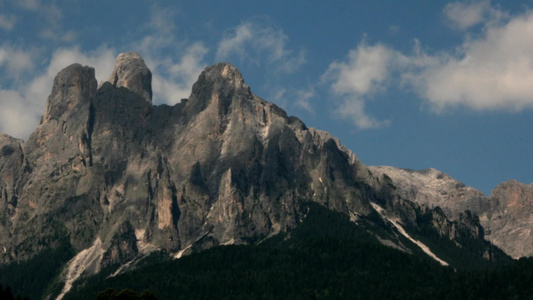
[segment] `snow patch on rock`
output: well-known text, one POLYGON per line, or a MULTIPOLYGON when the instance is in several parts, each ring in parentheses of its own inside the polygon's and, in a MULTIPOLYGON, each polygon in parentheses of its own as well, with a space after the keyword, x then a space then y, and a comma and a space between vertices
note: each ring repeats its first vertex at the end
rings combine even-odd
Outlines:
POLYGON ((380 214, 380 216, 390 222, 398 231, 401 234, 419 247, 429 256, 444 266, 448 266, 449 264, 443 260, 437 257, 426 245, 410 236, 401 225, 400 223, 395 220, 392 219, 385 216, 383 208, 376 204, 371 202, 372 207, 380 214))

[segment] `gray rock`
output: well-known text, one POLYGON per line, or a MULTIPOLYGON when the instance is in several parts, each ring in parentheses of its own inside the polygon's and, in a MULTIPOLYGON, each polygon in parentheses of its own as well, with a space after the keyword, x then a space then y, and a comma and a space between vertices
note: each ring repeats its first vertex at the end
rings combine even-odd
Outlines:
POLYGON ((81 101, 87 101, 95 95, 97 86, 94 69, 89 67, 84 67, 79 64, 74 64, 62 70, 55 78, 52 92, 48 99, 45 113, 43 119, 45 122, 51 119, 59 120, 64 113, 72 111, 79 103, 81 101))
MULTIPOLYGON (((25 159, 24 146, 23 141, 11 137, 6 135, 0 134, 0 250, 1 256, 9 256, 13 250, 11 241, 12 223, 12 219, 15 215, 18 207, 24 171, 27 167, 25 159)), ((10 261, 8 259, 1 259, 0 262, 10 261)))
POLYGON ((152 103, 152 90, 151 86, 152 74, 139 54, 132 52, 126 52, 118 55, 114 69, 108 81, 113 85, 117 87, 124 87, 138 94, 146 100, 147 102, 152 103))

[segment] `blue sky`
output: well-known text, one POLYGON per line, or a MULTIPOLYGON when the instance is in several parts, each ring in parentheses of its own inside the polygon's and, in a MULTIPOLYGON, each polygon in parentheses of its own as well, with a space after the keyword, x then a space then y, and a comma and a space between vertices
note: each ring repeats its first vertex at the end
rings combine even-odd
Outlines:
POLYGON ((367 165, 388 165, 412 169, 435 168, 487 194, 500 182, 513 179, 529 184, 533 181, 533 161, 530 157, 533 143, 533 1, 332 1, 180 1, 78 1, 0 0, 0 132, 26 139, 37 126, 57 72, 72 63, 77 62, 95 67, 98 81, 105 81, 111 73, 116 56, 121 52, 134 51, 140 53, 153 73, 154 104, 173 104, 186 97, 202 69, 216 62, 228 61, 240 69, 247 83, 257 95, 282 107, 291 115, 299 116, 308 126, 328 131, 335 135, 367 165))

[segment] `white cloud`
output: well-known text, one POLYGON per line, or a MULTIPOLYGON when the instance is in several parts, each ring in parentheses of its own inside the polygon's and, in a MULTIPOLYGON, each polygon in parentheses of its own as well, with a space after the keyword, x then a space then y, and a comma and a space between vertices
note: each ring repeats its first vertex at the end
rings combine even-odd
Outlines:
POLYGON ((0 29, 7 30, 5 31, 10 31, 14 26, 16 22, 16 17, 14 16, 0 14, 0 29))
POLYGON ((277 30, 270 26, 248 21, 243 23, 227 34, 222 39, 219 44, 216 55, 216 60, 224 60, 236 56, 242 61, 248 61, 253 64, 273 67, 273 71, 277 72, 292 73, 305 63, 305 51, 302 50, 297 53, 293 53, 293 51, 288 49, 287 43, 289 39, 282 30, 277 30))
POLYGON ((355 49, 350 51, 348 57, 347 61, 331 63, 327 71, 323 74, 322 79, 327 82, 331 82, 331 89, 336 97, 334 114, 344 119, 350 119, 359 129, 379 128, 388 125, 389 121, 380 121, 370 116, 365 113, 365 102, 371 98, 378 92, 387 86, 390 76, 390 67, 398 53, 381 44, 370 46, 363 42, 355 49))
POLYGON ((332 76, 334 81, 332 88, 334 92, 340 95, 349 94, 353 94, 364 95, 373 92, 382 85, 389 75, 387 71, 387 66, 391 58, 391 50, 384 46, 379 44, 374 46, 368 46, 363 43, 355 50, 350 51, 348 57, 348 62, 335 62, 330 65, 325 75, 327 77, 332 76))
POLYGON ((429 64, 417 73, 407 72, 406 76, 419 94, 424 98, 438 111, 448 107, 464 106, 476 110, 508 109, 516 111, 533 106, 533 44, 529 41, 533 40, 533 12, 528 12, 513 18, 505 24, 488 26, 483 35, 477 39, 467 39, 460 48, 459 53, 447 54, 440 54, 433 57, 438 63, 429 64))
POLYGON ((478 37, 472 38, 466 31, 465 39, 456 52, 441 52, 433 54, 425 53, 416 39, 413 53, 407 55, 381 44, 369 45, 363 43, 351 51, 345 61, 331 63, 322 78, 328 82, 334 95, 338 97, 334 103, 336 116, 351 120, 358 128, 372 128, 385 126, 389 123, 377 120, 365 114, 365 104, 378 93, 386 90, 391 86, 413 91, 420 96, 433 111, 438 112, 456 108, 465 108, 478 111, 497 110, 520 111, 526 108, 533 108, 533 17, 532 10, 512 17, 491 7, 484 7, 490 2, 482 2, 483 11, 491 11, 491 16, 506 16, 506 22, 501 18, 491 17, 480 19, 474 16, 463 19, 465 28, 481 21, 484 28, 478 37))

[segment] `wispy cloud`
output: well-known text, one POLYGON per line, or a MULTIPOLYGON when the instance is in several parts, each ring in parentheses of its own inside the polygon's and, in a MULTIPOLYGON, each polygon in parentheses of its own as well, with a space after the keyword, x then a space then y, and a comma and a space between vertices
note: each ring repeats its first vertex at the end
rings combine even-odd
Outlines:
POLYGON ((14 26, 16 22, 16 17, 11 15, 8 15, 0 14, 0 29, 7 30, 5 31, 10 31, 14 26))
POLYGON ((315 111, 312 104, 312 100, 316 97, 316 92, 314 88, 310 87, 306 89, 300 89, 296 91, 295 104, 295 106, 313 114, 315 113, 315 111))
POLYGON ((38 13, 40 17, 46 20, 52 26, 57 28, 60 24, 63 19, 63 13, 59 7, 55 2, 47 1, 46 3, 42 3, 45 1, 35 0, 17 0, 19 1, 14 1, 18 7, 26 10, 31 11, 38 13))
POLYGON ((17 4, 18 5, 23 8, 30 10, 36 10, 40 8, 41 6, 40 0, 20 0, 16 1, 17 4))
POLYGON ((76 40, 77 36, 76 32, 73 30, 69 30, 63 33, 59 33, 59 34, 54 30, 51 28, 46 28, 41 31, 39 35, 41 38, 53 41, 72 42, 76 40))
POLYGON ((451 2, 446 5, 443 11, 444 14, 449 21, 450 27, 461 30, 466 30, 479 24, 488 25, 494 25, 499 24, 509 17, 507 13, 499 9, 492 6, 490 0, 480 0, 482 1, 451 2))
POLYGON ((59 5, 54 1, 28 0, 13 1, 18 7, 25 10, 33 13, 35 18, 42 22, 40 30, 39 37, 43 39, 55 42, 71 42, 75 40, 76 34, 74 30, 62 28, 64 15, 59 5))
POLYGON ((287 108, 293 108, 307 112, 313 114, 316 112, 313 106, 313 100, 316 98, 317 94, 314 86, 309 85, 309 86, 302 88, 291 87, 273 86, 270 89, 270 94, 266 96, 268 96, 269 101, 275 103, 281 107, 287 108))
POLYGON ((162 8, 154 4, 150 9, 150 17, 148 27, 155 32, 163 34, 172 35, 173 37, 176 26, 173 20, 176 16, 177 12, 176 10, 167 8, 167 9, 162 8))
POLYGON ((10 45, 5 44, 0 46, 0 68, 5 68, 7 74, 12 78, 17 79, 23 74, 32 70, 34 66, 34 62, 32 58, 32 51, 10 46, 10 45))
POLYGON ((289 40, 286 34, 280 29, 276 29, 270 25, 257 22, 248 21, 241 24, 224 35, 218 46, 216 57, 217 60, 223 60, 237 57, 241 61, 248 62, 262 67, 273 68, 272 71, 278 72, 291 73, 297 70, 306 62, 305 57, 305 51, 301 50, 295 53, 288 48, 287 44, 289 40))
POLYGON ((206 47, 200 42, 196 42, 185 49, 184 53, 177 62, 170 58, 152 58, 151 63, 155 66, 153 80, 154 100, 156 103, 172 105, 189 96, 192 86, 196 81, 201 71, 205 68, 204 57, 208 51, 206 47))
POLYGON ((375 118, 370 116, 365 113, 365 105, 366 99, 353 97, 351 98, 343 98, 333 111, 336 117, 343 119, 352 121, 357 128, 362 129, 368 129, 381 128, 389 126, 391 122, 390 120, 378 120, 375 118))
POLYGON ((395 55, 394 51, 383 45, 379 44, 371 46, 363 42, 355 49, 350 51, 346 61, 330 63, 328 70, 322 75, 322 80, 331 84, 331 89, 334 95, 334 112, 339 118, 351 120, 359 129, 380 128, 388 125, 390 121, 380 121, 368 115, 365 111, 365 102, 372 98, 378 92, 386 88, 390 77, 389 66, 393 60, 395 55))

